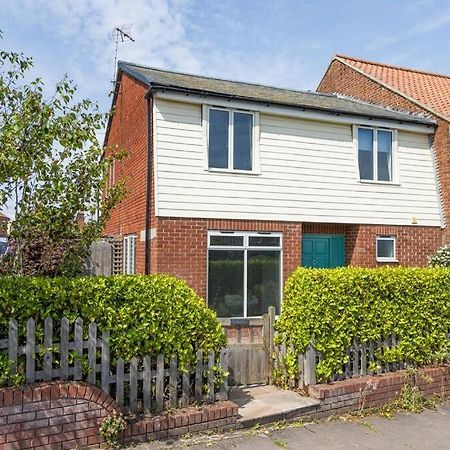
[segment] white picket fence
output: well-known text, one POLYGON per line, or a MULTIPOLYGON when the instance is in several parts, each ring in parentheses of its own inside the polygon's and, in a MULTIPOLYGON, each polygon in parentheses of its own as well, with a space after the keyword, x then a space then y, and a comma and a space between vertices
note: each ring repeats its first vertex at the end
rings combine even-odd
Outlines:
POLYGON ((168 358, 161 354, 154 358, 147 356, 141 359, 133 358, 127 363, 120 357, 112 364, 110 355, 109 332, 104 330, 99 337, 96 322, 89 322, 87 329, 87 339, 83 340, 84 325, 81 318, 76 318, 72 330, 68 319, 64 318, 58 322, 59 335, 56 340, 53 332, 55 323, 51 318, 45 319, 42 342, 37 342, 35 321, 31 318, 27 321, 25 342, 20 342, 17 322, 13 320, 9 321, 8 338, 0 341, 0 353, 7 353, 10 362, 11 376, 23 372, 25 382, 60 380, 83 380, 101 387, 104 392, 112 395, 124 410, 131 413, 144 412, 159 412, 169 408, 185 407, 191 404, 211 403, 217 400, 226 400, 228 393, 228 381, 226 376, 221 377, 221 382, 217 383, 215 373, 218 366, 225 375, 228 369, 228 352, 226 348, 222 348, 219 356, 212 352, 206 355, 198 350, 196 365, 187 371, 180 371, 176 356, 168 358))

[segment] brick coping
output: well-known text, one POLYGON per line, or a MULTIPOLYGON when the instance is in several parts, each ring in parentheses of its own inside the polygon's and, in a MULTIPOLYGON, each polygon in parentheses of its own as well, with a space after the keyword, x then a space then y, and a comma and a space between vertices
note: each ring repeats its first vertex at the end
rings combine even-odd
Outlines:
POLYGON ((44 401, 60 399, 71 399, 84 400, 95 403, 105 409, 110 413, 114 410, 120 413, 120 409, 114 399, 97 387, 88 383, 77 381, 50 381, 48 382, 42 382, 24 385, 16 387, 8 387, 0 388, 0 407, 16 406, 39 401, 44 401))
POLYGON ((443 364, 438 366, 429 366, 418 368, 416 373, 412 373, 405 370, 401 370, 394 372, 348 379, 327 384, 323 384, 313 385, 308 387, 308 394, 312 397, 321 400, 345 394, 350 394, 367 390, 375 390, 383 388, 394 387, 398 387, 398 385, 403 385, 412 378, 416 378, 412 381, 420 388, 425 387, 429 384, 435 384, 437 378, 444 386, 446 380, 450 381, 450 364, 443 364))

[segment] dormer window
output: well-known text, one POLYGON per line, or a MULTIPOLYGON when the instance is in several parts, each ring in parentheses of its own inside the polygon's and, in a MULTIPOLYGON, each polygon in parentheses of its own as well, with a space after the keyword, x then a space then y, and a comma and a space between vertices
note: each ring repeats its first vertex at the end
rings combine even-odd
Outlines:
POLYGON ((253 172, 255 168, 255 147, 254 143, 255 139, 255 114, 251 112, 230 109, 212 108, 207 108, 208 119, 207 121, 208 169, 229 171, 246 172, 253 172))

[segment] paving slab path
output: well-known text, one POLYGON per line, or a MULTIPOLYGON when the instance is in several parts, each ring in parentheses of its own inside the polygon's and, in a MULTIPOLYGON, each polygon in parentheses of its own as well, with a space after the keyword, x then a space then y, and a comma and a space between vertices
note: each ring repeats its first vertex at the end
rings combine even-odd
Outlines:
POLYGON ((305 424, 301 426, 297 424, 288 425, 279 429, 269 427, 258 429, 251 429, 227 433, 220 435, 194 436, 188 439, 184 438, 178 441, 155 442, 136 446, 138 450, 175 449, 188 448, 194 450, 201 450, 205 449, 220 450, 236 449, 243 450, 304 449, 320 450, 325 449, 340 449, 415 450, 450 450, 450 401, 432 410, 427 410, 419 414, 409 413, 398 413, 392 418, 384 418, 376 415, 350 420, 325 420, 317 423, 305 424))
POLYGON ((302 412, 306 413, 313 410, 315 406, 319 404, 319 401, 309 397, 300 395, 293 391, 280 389, 272 385, 264 385, 260 386, 244 387, 233 388, 228 398, 239 406, 239 421, 244 428, 250 427, 256 424, 265 424, 286 419, 302 412))

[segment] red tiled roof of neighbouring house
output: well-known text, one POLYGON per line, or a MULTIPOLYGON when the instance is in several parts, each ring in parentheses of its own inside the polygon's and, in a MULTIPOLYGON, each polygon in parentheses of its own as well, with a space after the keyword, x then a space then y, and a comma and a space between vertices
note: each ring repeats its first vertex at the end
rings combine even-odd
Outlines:
POLYGON ((450 118, 450 76, 419 70, 375 62, 368 61, 361 59, 336 54, 335 59, 355 69, 376 81, 394 90, 418 104, 432 113, 445 118, 450 118))

